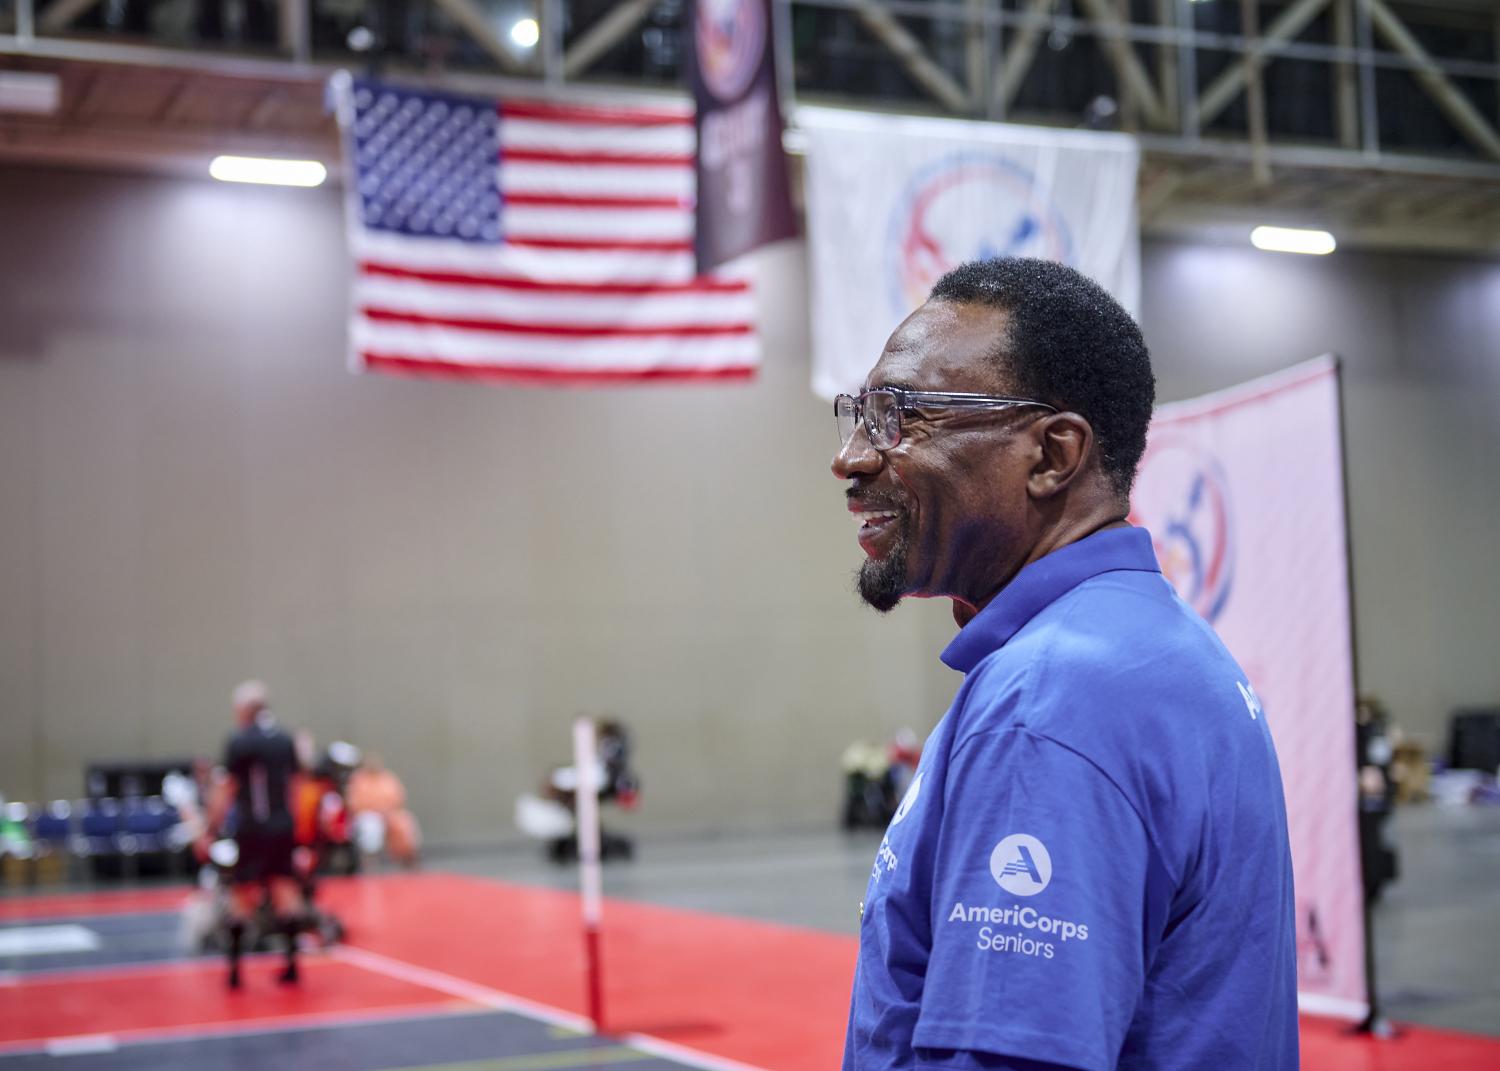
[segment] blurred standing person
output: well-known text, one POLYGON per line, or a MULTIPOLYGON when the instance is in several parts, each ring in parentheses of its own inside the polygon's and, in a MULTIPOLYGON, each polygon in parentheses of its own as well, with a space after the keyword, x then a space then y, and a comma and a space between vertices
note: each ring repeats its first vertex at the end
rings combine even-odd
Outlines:
POLYGON ((1356 707, 1356 748, 1359 767, 1360 804, 1359 821, 1363 878, 1366 901, 1372 905, 1378 901, 1384 886, 1399 876, 1397 856, 1386 835, 1386 827, 1395 805, 1395 783, 1391 775, 1396 733, 1391 729, 1389 716, 1382 702, 1373 695, 1359 696, 1356 707))
POLYGON ((278 725, 269 708, 269 693, 263 682, 244 681, 232 694, 237 731, 228 739, 224 764, 226 773, 210 810, 209 827, 223 835, 233 807, 232 837, 239 850, 231 877, 228 984, 232 990, 240 986, 240 964, 246 927, 265 896, 270 898, 278 929, 286 940, 286 965, 279 979, 284 984, 298 981, 297 936, 302 924, 302 897, 293 862, 294 828, 290 797, 293 778, 300 768, 292 737, 278 725))

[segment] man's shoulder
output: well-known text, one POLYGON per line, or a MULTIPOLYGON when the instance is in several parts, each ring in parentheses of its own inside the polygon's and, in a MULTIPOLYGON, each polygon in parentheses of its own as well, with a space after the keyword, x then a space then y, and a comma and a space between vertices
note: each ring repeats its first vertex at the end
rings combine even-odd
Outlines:
POLYGON ((1033 632, 1053 687, 1076 690, 1092 683, 1146 690, 1151 694, 1197 691, 1205 677, 1241 674, 1240 668, 1211 627, 1175 595, 1167 581, 1157 574, 1118 572, 1092 578, 1052 604, 1023 633, 1033 632))
MULTIPOLYGON (((1173 738, 1211 728, 1217 719, 1205 716, 1216 709, 1243 711, 1242 683, 1248 688, 1248 678, 1209 626, 1178 599, 1160 575, 1119 571, 1092 578, 1049 605, 1007 643, 983 658, 965 683, 968 708, 1000 715, 999 720, 1059 739, 1081 741, 1115 738, 1120 734, 1160 733, 1173 738)), ((992 730, 994 718, 967 718, 969 731, 992 730)))

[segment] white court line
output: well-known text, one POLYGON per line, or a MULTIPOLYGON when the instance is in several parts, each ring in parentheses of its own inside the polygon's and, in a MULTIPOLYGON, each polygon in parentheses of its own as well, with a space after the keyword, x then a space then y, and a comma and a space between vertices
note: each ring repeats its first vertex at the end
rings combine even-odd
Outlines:
POLYGON ((97 951, 101 946, 99 933, 76 923, 58 924, 26 925, 0 929, 0 956, 12 957, 50 955, 68 953, 97 951))
POLYGON ((119 1046, 118 1040, 111 1034, 87 1035, 60 1038, 47 1042, 45 1049, 47 1055, 57 1057, 78 1055, 111 1053, 118 1050, 119 1046))
MULTIPOLYGON (((502 1010, 587 1034, 593 1034, 593 1024, 585 1017, 471 982, 453 975, 412 964, 364 949, 343 945, 328 950, 330 956, 392 978, 427 987, 498 1010, 502 1010)), ((642 1034, 632 1033, 615 1038, 627 1046, 708 1071, 764 1071, 756 1067, 642 1034)))
POLYGON ((1369 1008, 1367 1003, 1319 994, 1300 992, 1298 996, 1298 1010, 1303 1013, 1355 1021, 1363 1020, 1368 1014, 1369 1008))

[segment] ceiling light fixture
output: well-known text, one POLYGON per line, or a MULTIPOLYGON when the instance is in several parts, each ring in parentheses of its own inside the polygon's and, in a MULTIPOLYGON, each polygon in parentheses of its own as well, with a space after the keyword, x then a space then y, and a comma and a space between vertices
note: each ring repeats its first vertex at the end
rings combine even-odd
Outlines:
POLYGON ((1251 233, 1251 242, 1256 248, 1267 251, 1322 255, 1333 252, 1337 245, 1333 235, 1327 231, 1267 226, 1256 226, 1251 233))
POLYGON ((303 187, 315 187, 321 185, 327 177, 327 169, 322 163, 315 161, 263 158, 223 155, 214 158, 210 166, 210 176, 221 181, 303 187))
POLYGON ((529 49, 535 46, 539 42, 540 36, 539 24, 535 18, 522 18, 514 23, 509 32, 510 39, 517 46, 523 49, 529 49))

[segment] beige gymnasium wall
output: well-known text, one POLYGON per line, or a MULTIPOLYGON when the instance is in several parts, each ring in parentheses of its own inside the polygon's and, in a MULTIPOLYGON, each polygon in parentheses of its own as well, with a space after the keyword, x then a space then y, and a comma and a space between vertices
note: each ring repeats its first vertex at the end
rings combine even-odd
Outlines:
MULTIPOLYGON (((808 393, 807 281, 800 248, 773 251, 760 261, 766 371, 754 386, 592 391, 514 390, 350 376, 343 369, 344 268, 337 192, 263 190, 166 179, 13 169, 0 176, 0 794, 19 798, 77 794, 86 761, 216 751, 226 727, 228 689, 250 673, 271 681, 284 720, 383 751, 437 841, 508 839, 512 801, 566 755, 568 722, 579 711, 613 711, 633 726, 647 788, 640 828, 697 830, 828 824, 837 813, 839 754, 851 739, 931 727, 958 681, 935 660, 952 627, 942 604, 914 604, 884 619, 858 606, 848 582, 859 553, 827 462, 834 442, 828 406, 808 393)), ((1350 255, 1307 264, 1230 249, 1147 243, 1145 318, 1166 399, 1199 392, 1330 349, 1350 353, 1351 472, 1365 678, 1433 739, 1454 702, 1500 701, 1500 570, 1496 570, 1500 269, 1484 263, 1350 255)))
POLYGON ((934 723, 954 685, 934 656, 952 622, 936 603, 883 620, 859 607, 848 583, 859 553, 829 461, 834 443, 831 409, 808 393, 802 262, 795 247, 769 257, 764 275, 766 371, 756 385, 607 391, 513 390, 348 375, 343 366, 344 272, 338 194, 71 173, 11 171, 0 178, 0 497, 6 516, 0 551, 0 792, 19 798, 79 793, 87 760, 217 750, 227 725, 229 689, 250 673, 270 681, 284 720, 376 748, 404 778, 417 811, 438 840, 484 840, 511 835, 512 800, 567 757, 572 716, 611 710, 633 726, 646 789, 642 826, 714 828, 826 823, 837 814, 840 753, 851 739, 934 723))

